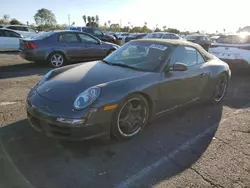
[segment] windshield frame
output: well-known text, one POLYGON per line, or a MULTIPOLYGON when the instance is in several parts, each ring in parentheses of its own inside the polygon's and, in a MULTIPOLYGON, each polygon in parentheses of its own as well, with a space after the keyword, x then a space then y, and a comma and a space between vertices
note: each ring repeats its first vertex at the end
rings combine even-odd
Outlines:
MULTIPOLYGON (((131 68, 133 67, 134 70, 145 72, 161 72, 162 68, 163 67, 165 66, 169 58, 170 52, 171 54, 172 44, 168 43, 164 43, 155 41, 131 41, 125 44, 121 47, 115 51, 111 54, 104 58, 103 60, 112 66, 118 66, 118 63, 116 62, 111 62, 109 58, 116 53, 120 53, 118 52, 125 50, 123 49, 128 47, 127 46, 138 43, 146 43, 150 45, 162 45, 166 47, 167 47, 166 52, 163 59, 161 60, 160 60, 159 64, 155 66, 155 67, 150 70, 145 68, 136 66, 131 66, 131 68)), ((121 67, 123 67, 123 65, 121 62, 121 67)))

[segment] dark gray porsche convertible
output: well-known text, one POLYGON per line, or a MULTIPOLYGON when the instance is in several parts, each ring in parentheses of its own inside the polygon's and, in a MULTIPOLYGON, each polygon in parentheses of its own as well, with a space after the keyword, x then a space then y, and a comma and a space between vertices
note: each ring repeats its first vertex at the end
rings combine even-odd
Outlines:
POLYGON ((52 70, 44 76, 42 80, 32 89, 28 95, 27 102, 27 110, 28 118, 32 126, 37 130, 46 134, 46 135, 63 139, 74 140, 89 139, 104 136, 112 136, 118 139, 126 139, 134 136, 141 132, 149 120, 161 114, 198 101, 209 101, 215 103, 219 103, 224 97, 231 74, 231 72, 227 64, 207 52, 199 45, 185 41, 157 39, 141 39, 127 43, 101 61, 96 61, 68 66, 52 70))

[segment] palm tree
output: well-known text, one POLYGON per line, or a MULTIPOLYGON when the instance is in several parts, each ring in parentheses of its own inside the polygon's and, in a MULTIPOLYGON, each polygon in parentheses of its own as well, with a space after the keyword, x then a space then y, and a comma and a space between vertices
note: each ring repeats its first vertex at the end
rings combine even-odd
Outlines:
POLYGON ((99 23, 99 16, 97 14, 95 18, 97 23, 99 23))
POLYGON ((86 15, 83 15, 82 17, 85 23, 86 26, 86 15))
POLYGON ((107 23, 105 21, 104 25, 106 29, 107 27, 107 23))
POLYGON ((163 26, 163 28, 165 31, 167 27, 165 26, 163 26))
POLYGON ((91 18, 92 23, 92 27, 94 27, 95 19, 95 17, 93 15, 91 18))
POLYGON ((111 22, 112 21, 108 20, 109 28, 110 26, 111 22))
POLYGON ((144 25, 147 26, 147 22, 144 22, 144 25))
POLYGON ((224 28, 223 30, 225 34, 226 30, 226 29, 224 28))
POLYGON ((88 24, 92 23, 91 22, 91 17, 89 15, 87 18, 88 24))

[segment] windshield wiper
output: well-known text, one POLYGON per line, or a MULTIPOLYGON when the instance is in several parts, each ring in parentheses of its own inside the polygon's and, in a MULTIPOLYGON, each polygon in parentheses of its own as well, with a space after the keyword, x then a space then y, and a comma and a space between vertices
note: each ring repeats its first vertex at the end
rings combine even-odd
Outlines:
POLYGON ((114 66, 118 66, 126 68, 129 68, 135 70, 144 71, 140 68, 131 66, 125 64, 117 63, 110 63, 110 65, 114 66))
POLYGON ((111 63, 105 60, 100 60, 103 62, 109 65, 113 65, 111 63))

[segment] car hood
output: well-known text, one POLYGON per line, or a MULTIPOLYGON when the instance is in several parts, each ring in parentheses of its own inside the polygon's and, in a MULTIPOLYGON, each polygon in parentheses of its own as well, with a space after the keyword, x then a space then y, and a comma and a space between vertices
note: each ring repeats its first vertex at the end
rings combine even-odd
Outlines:
POLYGON ((109 65, 104 63, 100 61, 92 61, 94 62, 83 63, 79 65, 73 67, 60 72, 60 68, 57 75, 57 70, 55 70, 55 76, 53 76, 43 83, 36 88, 37 92, 43 97, 49 100, 57 102, 67 100, 74 100, 79 94, 83 92, 87 89, 91 87, 109 83, 111 82, 115 82, 119 81, 133 77, 139 76, 146 73, 144 72, 133 70, 132 69, 109 65))

